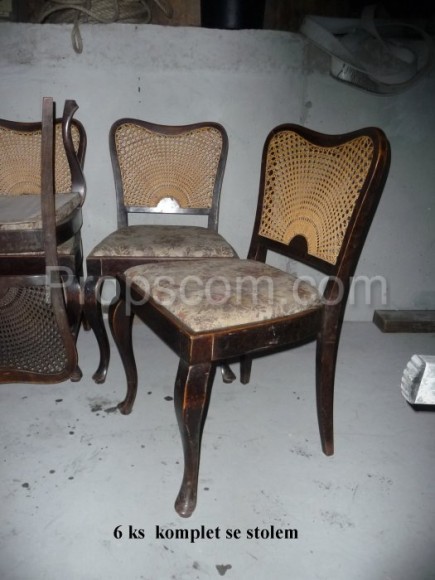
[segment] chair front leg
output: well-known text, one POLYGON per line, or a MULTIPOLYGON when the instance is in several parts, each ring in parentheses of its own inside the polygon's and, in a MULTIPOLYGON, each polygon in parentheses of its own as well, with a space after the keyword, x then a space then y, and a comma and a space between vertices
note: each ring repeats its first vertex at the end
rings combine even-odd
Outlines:
POLYGON ((175 409, 183 446, 184 456, 184 473, 182 483, 175 504, 175 509, 181 517, 190 517, 196 507, 197 499, 197 490, 200 458, 201 440, 209 403, 214 371, 212 363, 199 364, 190 366, 185 361, 180 360, 175 386, 174 399, 175 409))
POLYGON ((104 383, 107 373, 110 357, 110 347, 103 319, 101 304, 101 287, 104 282, 104 278, 93 276, 89 276, 86 280, 84 288, 84 312, 86 319, 95 335, 98 343, 100 354, 100 359, 98 367, 92 378, 98 384, 104 383))
POLYGON ((132 341, 132 326, 134 315, 126 313, 126 304, 122 299, 111 303, 109 310, 109 322, 112 334, 120 355, 126 375, 127 383, 127 393, 125 399, 117 405, 122 414, 130 414, 137 394, 138 378, 136 365, 133 352, 132 341))

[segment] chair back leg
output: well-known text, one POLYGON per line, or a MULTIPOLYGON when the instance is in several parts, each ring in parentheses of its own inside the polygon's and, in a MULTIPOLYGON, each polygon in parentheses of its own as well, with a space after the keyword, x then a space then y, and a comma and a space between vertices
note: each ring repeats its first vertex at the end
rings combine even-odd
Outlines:
POLYGON ((322 326, 317 339, 316 366, 316 393, 317 413, 322 449, 326 456, 334 455, 333 414, 334 392, 335 375, 337 355, 342 323, 342 319, 345 303, 325 307, 323 314, 322 326))

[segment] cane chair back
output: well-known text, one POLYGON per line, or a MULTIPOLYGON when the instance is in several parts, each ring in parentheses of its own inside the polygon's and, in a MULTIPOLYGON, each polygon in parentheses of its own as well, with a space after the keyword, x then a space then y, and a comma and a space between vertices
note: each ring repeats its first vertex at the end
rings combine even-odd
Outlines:
MULTIPOLYGON (((41 140, 42 130, 41 123, 25 123, 9 121, 0 119, 0 195, 41 194, 41 140)), ((62 131, 62 119, 55 119, 55 193, 77 191, 77 186, 73 181, 73 177, 65 149, 62 131)), ((78 120, 72 120, 71 127, 71 136, 75 153, 80 164, 83 163, 86 146, 86 138, 83 126, 78 120)))
POLYGON ((226 133, 220 125, 212 123, 203 123, 178 127, 158 125, 139 120, 129 119, 121 119, 112 126, 110 133, 110 149, 115 179, 118 209, 118 228, 127 225, 127 214, 135 212, 208 215, 208 227, 214 230, 218 228, 219 197, 228 145, 226 133))
MULTIPOLYGON (((54 188, 54 143, 53 102, 52 98, 43 98, 43 104, 41 129, 39 137, 40 151, 38 156, 40 160, 39 178, 35 179, 40 185, 40 193, 45 271, 36 275, 13 275, 0 277, 0 383, 21 382, 54 383, 71 378, 78 378, 77 355, 73 331, 70 325, 71 318, 65 300, 69 292, 65 293, 60 275, 57 251, 54 188)), ((77 107, 74 102, 69 101, 66 105, 65 123, 67 126, 77 107)), ((75 321, 80 317, 74 315, 75 321)))
POLYGON ((273 129, 266 143, 263 158, 259 201, 255 231, 251 244, 250 255, 255 255, 261 248, 277 251, 316 268, 327 274, 337 274, 345 258, 354 262, 360 253, 352 251, 364 233, 366 223, 375 210, 379 197, 373 195, 373 191, 382 191, 382 184, 377 182, 385 175, 378 167, 387 147, 376 128, 369 128, 344 135, 326 135, 298 126, 287 124, 273 129), (350 245, 351 237, 355 240, 350 245))
POLYGON ((308 140, 302 135, 289 128, 275 133, 269 142, 265 164, 265 178, 259 234, 264 237, 286 245, 298 235, 306 239, 308 254, 333 265, 337 263, 342 243, 354 209, 363 187, 374 156, 374 147, 372 139, 367 134, 327 147, 318 145, 308 140))
POLYGON ((36 277, 31 282, 35 285, 27 285, 24 278, 14 281, 17 286, 5 288, 3 283, 6 279, 0 280, 0 382, 57 382, 70 377, 77 364, 77 359, 68 360, 68 351, 65 345, 64 336, 59 330, 55 312, 51 303, 47 301, 47 287, 40 279, 41 284, 36 284, 36 277))

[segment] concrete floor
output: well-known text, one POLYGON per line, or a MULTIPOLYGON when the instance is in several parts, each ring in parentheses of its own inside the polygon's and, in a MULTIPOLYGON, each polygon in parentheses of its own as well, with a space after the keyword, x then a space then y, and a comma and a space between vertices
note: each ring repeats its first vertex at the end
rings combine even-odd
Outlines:
POLYGON ((0 385, 0 425, 2 446, 0 580, 164 580, 189 580, 224 577, 229 580, 263 580, 286 578, 297 580, 431 580, 435 579, 435 414, 412 409, 400 396, 401 373, 412 354, 435 354, 434 336, 421 334, 383 334, 370 323, 347 323, 344 328, 338 362, 335 411, 336 455, 328 459, 321 453, 316 421, 314 395, 314 344, 254 361, 251 385, 225 385, 217 374, 204 435, 198 506, 190 520, 179 519, 173 508, 182 473, 182 452, 172 404, 172 389, 178 359, 140 323, 133 327, 141 387, 133 413, 126 418, 112 408, 124 396, 125 380, 117 352, 113 350, 112 363, 106 384, 97 387, 91 379, 98 353, 92 334, 82 332, 78 344, 84 377, 80 383, 50 386, 0 385), (201 530, 210 537, 191 541, 201 530), (273 530, 288 537, 266 538, 273 530), (118 525, 123 538, 113 536, 118 525), (176 537, 182 529, 190 538, 176 537))

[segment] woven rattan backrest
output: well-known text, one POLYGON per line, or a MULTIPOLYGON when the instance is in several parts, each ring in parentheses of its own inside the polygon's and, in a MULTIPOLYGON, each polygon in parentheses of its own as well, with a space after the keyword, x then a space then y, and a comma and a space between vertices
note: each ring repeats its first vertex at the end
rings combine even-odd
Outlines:
MULTIPOLYGON (((41 194, 41 123, 18 123, 0 120, 0 195, 41 194)), ((63 142, 61 120, 57 120, 55 126, 55 192, 71 192, 71 173, 63 142)), ((84 129, 77 121, 73 121, 71 127, 73 142, 80 164, 83 160, 84 150, 84 129)))
POLYGON ((5 291, 0 288, 0 382, 12 382, 14 368, 18 376, 18 380, 26 381, 26 374, 39 375, 47 382, 51 375, 56 376, 64 373, 68 363, 68 354, 64 344, 64 338, 59 330, 53 307, 47 299, 47 288, 43 285, 12 287, 5 291), (3 369, 7 369, 12 375, 5 380, 2 376, 3 369))
POLYGON ((379 171, 380 140, 386 141, 382 131, 371 129, 340 136, 326 136, 292 125, 287 125, 276 128, 269 137, 264 150, 262 174, 262 205, 257 224, 259 236, 288 247, 291 241, 299 236, 305 240, 307 254, 317 260, 333 266, 337 264, 344 245, 348 238, 347 233, 359 210, 364 197, 373 182, 374 171, 379 171))
POLYGON ((121 119, 112 126, 110 137, 111 152, 119 207, 129 212, 190 213, 213 214, 212 226, 217 228, 217 215, 222 179, 227 153, 227 137, 223 127, 214 123, 204 123, 176 127, 157 125, 133 119, 121 119))

